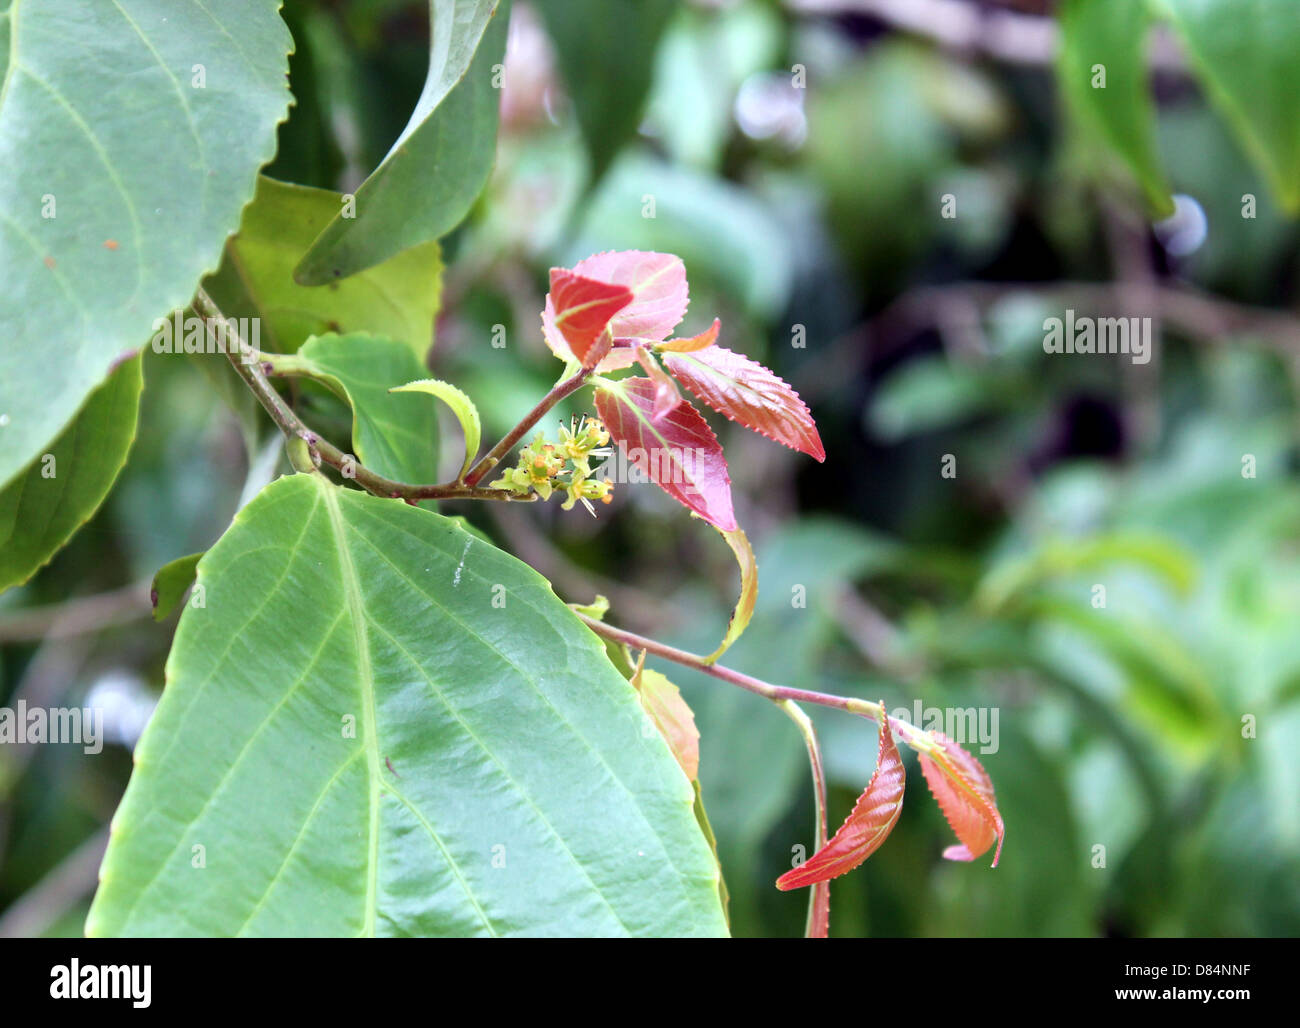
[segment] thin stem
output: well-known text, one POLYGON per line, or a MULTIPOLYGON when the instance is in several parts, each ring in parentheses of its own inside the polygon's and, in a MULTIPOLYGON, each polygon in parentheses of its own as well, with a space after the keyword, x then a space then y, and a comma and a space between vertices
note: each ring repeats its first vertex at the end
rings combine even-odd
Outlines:
MULTIPOLYGON (((808 751, 814 787, 816 830, 816 851, 823 849, 828 840, 826 777, 820 748, 814 724, 801 707, 789 700, 782 700, 777 704, 791 719, 799 729, 808 751)), ((829 930, 830 882, 826 880, 815 884, 810 893, 805 935, 808 938, 827 938, 829 930)))
POLYGON ((535 494, 517 494, 512 491, 481 488, 457 483, 414 485, 392 480, 369 469, 312 430, 300 419, 270 382, 260 354, 245 343, 206 292, 201 287, 196 294, 195 304, 205 315, 222 320, 227 326, 227 333, 238 341, 238 346, 226 348, 226 354, 232 366, 275 422, 287 439, 303 439, 321 462, 335 468, 373 494, 388 498, 400 498, 410 502, 426 499, 476 499, 509 502, 529 502, 536 499, 535 494))
POLYGON ((466 486, 476 486, 545 415, 560 402, 583 386, 595 368, 582 368, 578 372, 556 384, 520 422, 495 445, 489 453, 475 463, 464 477, 466 486))
POLYGON ((203 288, 199 287, 195 295, 194 306, 206 316, 220 320, 226 327, 227 337, 236 339, 238 345, 234 347, 226 346, 225 352, 236 372, 275 422, 287 439, 296 438, 308 439, 312 434, 270 383, 258 359, 261 355, 249 346, 203 288))
POLYGON ((841 710, 879 722, 887 716, 891 727, 907 745, 924 752, 934 750, 936 745, 927 733, 905 721, 890 717, 880 703, 856 698, 775 685, 718 664, 708 663, 704 657, 675 648, 629 631, 611 626, 575 610, 575 614, 597 635, 647 652, 740 687, 777 703, 784 701, 805 702, 841 710))

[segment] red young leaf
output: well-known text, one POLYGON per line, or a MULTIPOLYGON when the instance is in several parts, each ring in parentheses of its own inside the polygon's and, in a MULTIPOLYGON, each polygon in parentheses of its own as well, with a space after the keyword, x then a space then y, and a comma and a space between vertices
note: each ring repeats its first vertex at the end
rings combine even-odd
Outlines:
POLYGON ((580 261, 573 269, 576 274, 599 281, 627 287, 633 294, 633 300, 615 316, 609 328, 616 341, 656 343, 667 338, 685 315, 689 298, 685 267, 680 257, 670 254, 639 251, 617 251, 597 254, 580 261))
POLYGON ((659 351, 689 352, 701 350, 713 345, 716 341, 720 330, 720 322, 716 317, 710 328, 696 336, 688 338, 674 338, 656 346, 659 351))
POLYGON ((547 296, 543 319, 544 334, 558 355, 566 359, 566 355, 560 352, 553 334, 557 331, 574 356, 586 367, 593 367, 608 352, 613 337, 604 335, 613 317, 633 301, 633 292, 626 287, 586 278, 566 269, 552 268, 550 274, 551 289, 547 296))
POLYGON ((693 352, 663 352, 662 356, 670 372, 710 406, 727 417, 784 445, 824 461, 825 451, 808 408, 789 385, 764 366, 741 355, 715 345, 693 352))
POLYGON ((722 449, 706 421, 686 399, 657 417, 655 413, 657 385, 647 377, 634 377, 599 385, 595 397, 597 411, 611 436, 629 460, 671 496, 723 531, 737 530, 730 488, 730 479, 722 449))
POLYGON ((857 867, 879 848, 895 825, 901 811, 905 780, 905 771, 886 719, 881 724, 876 767, 868 785, 844 823, 829 843, 801 865, 782 875, 776 883, 779 889, 788 890, 821 882, 837 877, 857 867))
POLYGON ((937 731, 929 734, 943 749, 932 756, 921 752, 920 765, 929 787, 961 845, 947 847, 942 855, 948 860, 972 861, 987 851, 996 839, 997 847, 992 866, 997 865, 1005 832, 1002 818, 998 810, 991 780, 978 760, 942 733, 937 731))

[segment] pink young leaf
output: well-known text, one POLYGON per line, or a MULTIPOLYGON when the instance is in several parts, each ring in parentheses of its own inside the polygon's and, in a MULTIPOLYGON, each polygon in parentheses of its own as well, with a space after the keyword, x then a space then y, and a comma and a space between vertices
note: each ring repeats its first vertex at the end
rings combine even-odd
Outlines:
POLYGON ((668 494, 724 532, 737 530, 724 452, 706 421, 688 401, 684 400, 660 416, 655 415, 656 384, 649 378, 634 377, 599 385, 594 398, 598 414, 625 456, 668 494))
POLYGON ((997 866, 1005 833, 1003 821, 997 806, 991 779, 977 759, 941 732, 930 732, 931 737, 939 744, 940 749, 932 754, 921 751, 920 765, 928 785, 949 824, 962 844, 945 848, 943 856, 949 860, 971 861, 986 852, 996 839, 997 847, 992 866, 997 866))
POLYGON ((837 877, 857 867, 879 848, 895 825, 901 811, 905 780, 905 771, 886 719, 881 723, 876 767, 866 788, 842 826, 826 845, 801 865, 782 875, 776 883, 779 889, 786 890, 811 885, 837 877))
POLYGON ((616 343, 657 343, 667 338, 685 315, 689 299, 685 265, 676 255, 639 251, 601 252, 581 261, 573 269, 576 274, 599 281, 627 287, 633 294, 633 300, 613 318, 610 327, 616 343))
POLYGON ((656 386, 653 411, 654 418, 660 418, 683 400, 682 396, 675 382, 663 369, 650 351, 643 346, 636 346, 637 361, 656 386))
POLYGON ((570 354, 586 367, 593 367, 606 355, 613 339, 606 331, 616 313, 632 302, 633 294, 627 287, 586 278, 566 269, 552 268, 550 274, 551 289, 547 296, 543 319, 544 334, 556 355, 567 360, 569 356, 559 348, 562 340, 570 354))
POLYGON ((715 345, 691 352, 662 352, 663 359, 669 371, 707 404, 730 419, 791 448, 805 453, 820 461, 825 460, 825 451, 808 408, 789 385, 764 366, 730 350, 715 345))
POLYGON ((688 338, 675 338, 657 345, 656 350, 660 351, 689 352, 701 350, 713 345, 716 341, 720 331, 720 322, 716 317, 710 328, 696 336, 688 338))

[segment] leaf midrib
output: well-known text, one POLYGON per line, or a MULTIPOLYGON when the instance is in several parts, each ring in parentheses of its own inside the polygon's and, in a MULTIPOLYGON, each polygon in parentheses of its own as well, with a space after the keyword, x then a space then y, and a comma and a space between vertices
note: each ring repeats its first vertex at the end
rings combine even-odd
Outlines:
POLYGON ((607 389, 606 391, 614 395, 621 404, 634 415, 648 433, 661 444, 663 449, 669 453, 675 465, 681 469, 683 478, 687 479, 693 486, 698 486, 698 481, 693 477, 688 475, 686 465, 677 457, 677 452, 684 451, 684 447, 673 443, 658 431, 653 422, 627 395, 622 389, 607 389))
POLYGON ((4 13, 10 22, 10 29, 8 61, 3 82, 0 86, 0 111, 3 111, 4 105, 14 73, 18 51, 17 36, 18 20, 17 15, 20 0, 12 0, 11 7, 4 13))
POLYGON ((779 413, 781 406, 781 397, 768 395, 756 387, 739 379, 735 375, 703 362, 689 353, 676 353, 671 356, 690 363, 707 373, 704 377, 711 375, 728 383, 737 390, 749 393, 753 398, 751 402, 766 409, 779 413))
POLYGON ((369 782, 369 853, 365 902, 361 935, 369 937, 375 936, 379 847, 379 794, 380 777, 376 711, 373 681, 373 669, 360 584, 350 550, 347 546, 345 528, 335 488, 322 480, 317 485, 322 489, 339 560, 341 580, 353 626, 357 657, 358 680, 365 720, 363 745, 366 751, 369 782))

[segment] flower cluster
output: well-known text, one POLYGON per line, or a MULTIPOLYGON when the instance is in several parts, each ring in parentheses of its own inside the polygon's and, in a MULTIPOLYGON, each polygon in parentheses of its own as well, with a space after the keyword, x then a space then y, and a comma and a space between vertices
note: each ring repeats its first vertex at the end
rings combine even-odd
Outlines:
POLYGON ((598 419, 584 417, 581 422, 561 427, 559 444, 546 442, 545 433, 539 432, 533 441, 521 449, 517 465, 491 484, 491 488, 508 489, 520 494, 535 491, 542 500, 548 500, 555 491, 563 491, 568 495, 561 509, 568 510, 581 501, 590 513, 595 513, 590 500, 611 503, 613 484, 607 477, 602 481, 592 480, 591 460, 607 457, 610 453, 608 432, 598 419))

